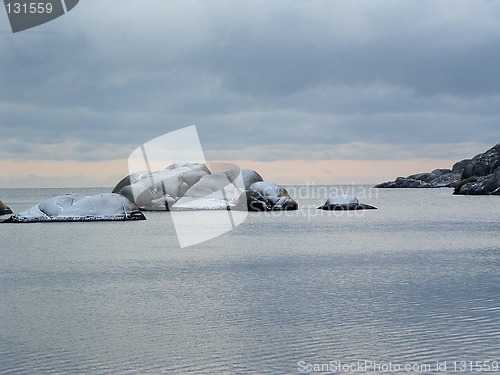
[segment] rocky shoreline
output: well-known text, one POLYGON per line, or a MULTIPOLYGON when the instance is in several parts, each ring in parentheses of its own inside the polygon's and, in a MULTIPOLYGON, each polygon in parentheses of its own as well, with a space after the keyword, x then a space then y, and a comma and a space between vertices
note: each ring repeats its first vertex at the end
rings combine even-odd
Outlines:
POLYGON ((429 173, 421 173, 412 175, 405 177, 399 177, 395 180, 382 183, 375 186, 377 188, 436 188, 447 187, 454 188, 454 194, 463 195, 500 195, 500 143, 485 152, 477 155, 470 159, 464 159, 454 164, 451 169, 437 169, 429 173))

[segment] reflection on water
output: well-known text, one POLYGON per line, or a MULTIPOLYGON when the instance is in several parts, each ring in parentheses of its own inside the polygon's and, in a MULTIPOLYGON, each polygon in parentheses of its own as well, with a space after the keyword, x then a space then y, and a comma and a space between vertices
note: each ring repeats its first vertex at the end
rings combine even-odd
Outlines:
MULTIPOLYGON (((2 246, 0 252, 0 373, 159 373, 301 373, 299 364, 366 361, 401 363, 434 363, 438 361, 500 361, 500 242, 498 217, 499 197, 453 197, 448 189, 432 190, 384 190, 362 201, 380 208, 360 216, 323 212, 308 209, 322 203, 317 197, 299 199, 302 210, 291 215, 253 214, 231 233, 190 248, 179 249, 168 213, 148 213, 146 222, 1 225, 2 246)), ((21 210, 35 198, 21 191, 9 201, 7 192, 2 190, 2 200, 21 210)))

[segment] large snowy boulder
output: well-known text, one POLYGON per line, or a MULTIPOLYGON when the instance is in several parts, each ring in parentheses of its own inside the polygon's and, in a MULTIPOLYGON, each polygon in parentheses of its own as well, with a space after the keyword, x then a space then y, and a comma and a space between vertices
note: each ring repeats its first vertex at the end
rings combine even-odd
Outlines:
POLYGON ((205 164, 199 163, 187 163, 181 165, 177 164, 173 164, 165 169, 149 173, 145 172, 134 173, 121 180, 113 189, 113 193, 117 193, 126 197, 132 201, 142 210, 168 210, 194 185, 203 177, 209 175, 210 172, 205 164))
POLYGON ((246 202, 243 206, 241 202, 246 201, 246 192, 252 184, 263 181, 261 176, 255 170, 234 168, 223 172, 219 172, 204 176, 195 184, 176 202, 170 207, 174 210, 234 209, 247 210, 246 202))
POLYGON ((208 210, 212 209, 221 210, 230 209, 236 206, 241 195, 245 193, 245 188, 243 178, 236 176, 231 180, 226 172, 219 172, 204 176, 195 184, 176 202, 171 206, 172 210, 208 210))
POLYGON ((337 196, 333 196, 329 197, 323 206, 318 207, 318 209, 327 210, 355 210, 372 209, 376 209, 376 207, 364 204, 359 203, 358 199, 352 196, 348 195, 341 195, 337 196))
POLYGON ((13 223, 48 222, 89 221, 104 221, 145 220, 143 213, 139 210, 137 206, 125 197, 118 194, 106 193, 92 196, 87 196, 75 194, 70 194, 54 197, 39 203, 26 211, 13 215, 4 222, 13 223))
POLYGON ((292 199, 286 189, 279 185, 273 183, 260 181, 252 184, 246 192, 247 207, 249 211, 260 211, 283 210, 298 210, 298 203, 292 199))
MULTIPOLYGON (((240 169, 238 168, 234 168, 224 172, 227 176, 230 181, 233 182, 241 178, 245 189, 249 189, 251 185, 257 182, 262 182, 263 180, 259 173, 251 169, 245 168, 240 169)), ((240 181, 236 184, 240 185, 240 181)))
POLYGON ((13 213, 9 207, 5 205, 1 200, 0 202, 0 216, 4 215, 11 214, 13 213))
POLYGON ((214 173, 204 176, 195 184, 176 202, 170 207, 174 210, 206 210, 215 209, 220 210, 228 209, 247 210, 246 197, 247 192, 252 184, 263 181, 261 176, 255 170, 234 168, 221 172, 214 173))
POLYGON ((204 163, 188 163, 186 164, 173 164, 165 169, 149 173, 145 172, 134 173, 121 180, 112 191, 121 194, 134 201, 141 210, 245 210, 256 211, 297 209, 297 204, 283 187, 269 182, 264 182, 261 176, 254 170, 234 168, 212 173, 204 163))

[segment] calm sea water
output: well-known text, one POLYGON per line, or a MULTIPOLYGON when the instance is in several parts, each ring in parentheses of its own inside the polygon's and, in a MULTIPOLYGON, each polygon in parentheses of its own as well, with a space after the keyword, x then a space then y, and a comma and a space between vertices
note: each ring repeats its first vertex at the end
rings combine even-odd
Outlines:
MULTIPOLYGON (((446 363, 448 372, 454 372, 453 361, 500 361, 500 197, 452 196, 449 189, 409 190, 371 190, 363 186, 339 187, 291 187, 302 208, 297 212, 280 214, 251 213, 244 223, 229 233, 195 246, 180 250, 169 213, 147 213, 147 221, 135 222, 0 224, 0 374, 35 373, 254 373, 258 374, 303 373, 313 369, 335 372, 334 362, 351 365, 359 361, 377 361, 383 371, 390 365, 433 365, 446 363), (313 209, 334 192, 355 193, 362 202, 378 206, 378 210, 359 212, 326 212, 313 209)), ((67 192, 93 194, 110 189, 0 189, 0 198, 17 213, 47 198, 67 192)))

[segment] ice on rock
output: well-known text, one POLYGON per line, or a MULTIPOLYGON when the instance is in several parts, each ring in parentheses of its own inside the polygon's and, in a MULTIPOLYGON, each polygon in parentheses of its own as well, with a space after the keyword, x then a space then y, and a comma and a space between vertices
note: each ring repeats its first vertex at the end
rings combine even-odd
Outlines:
POLYGON ((37 222, 80 221, 103 221, 126 220, 144 220, 145 217, 135 204, 122 195, 110 193, 106 193, 92 196, 87 196, 75 194, 70 194, 54 197, 39 203, 27 210, 13 215, 4 222, 22 223, 37 222))

